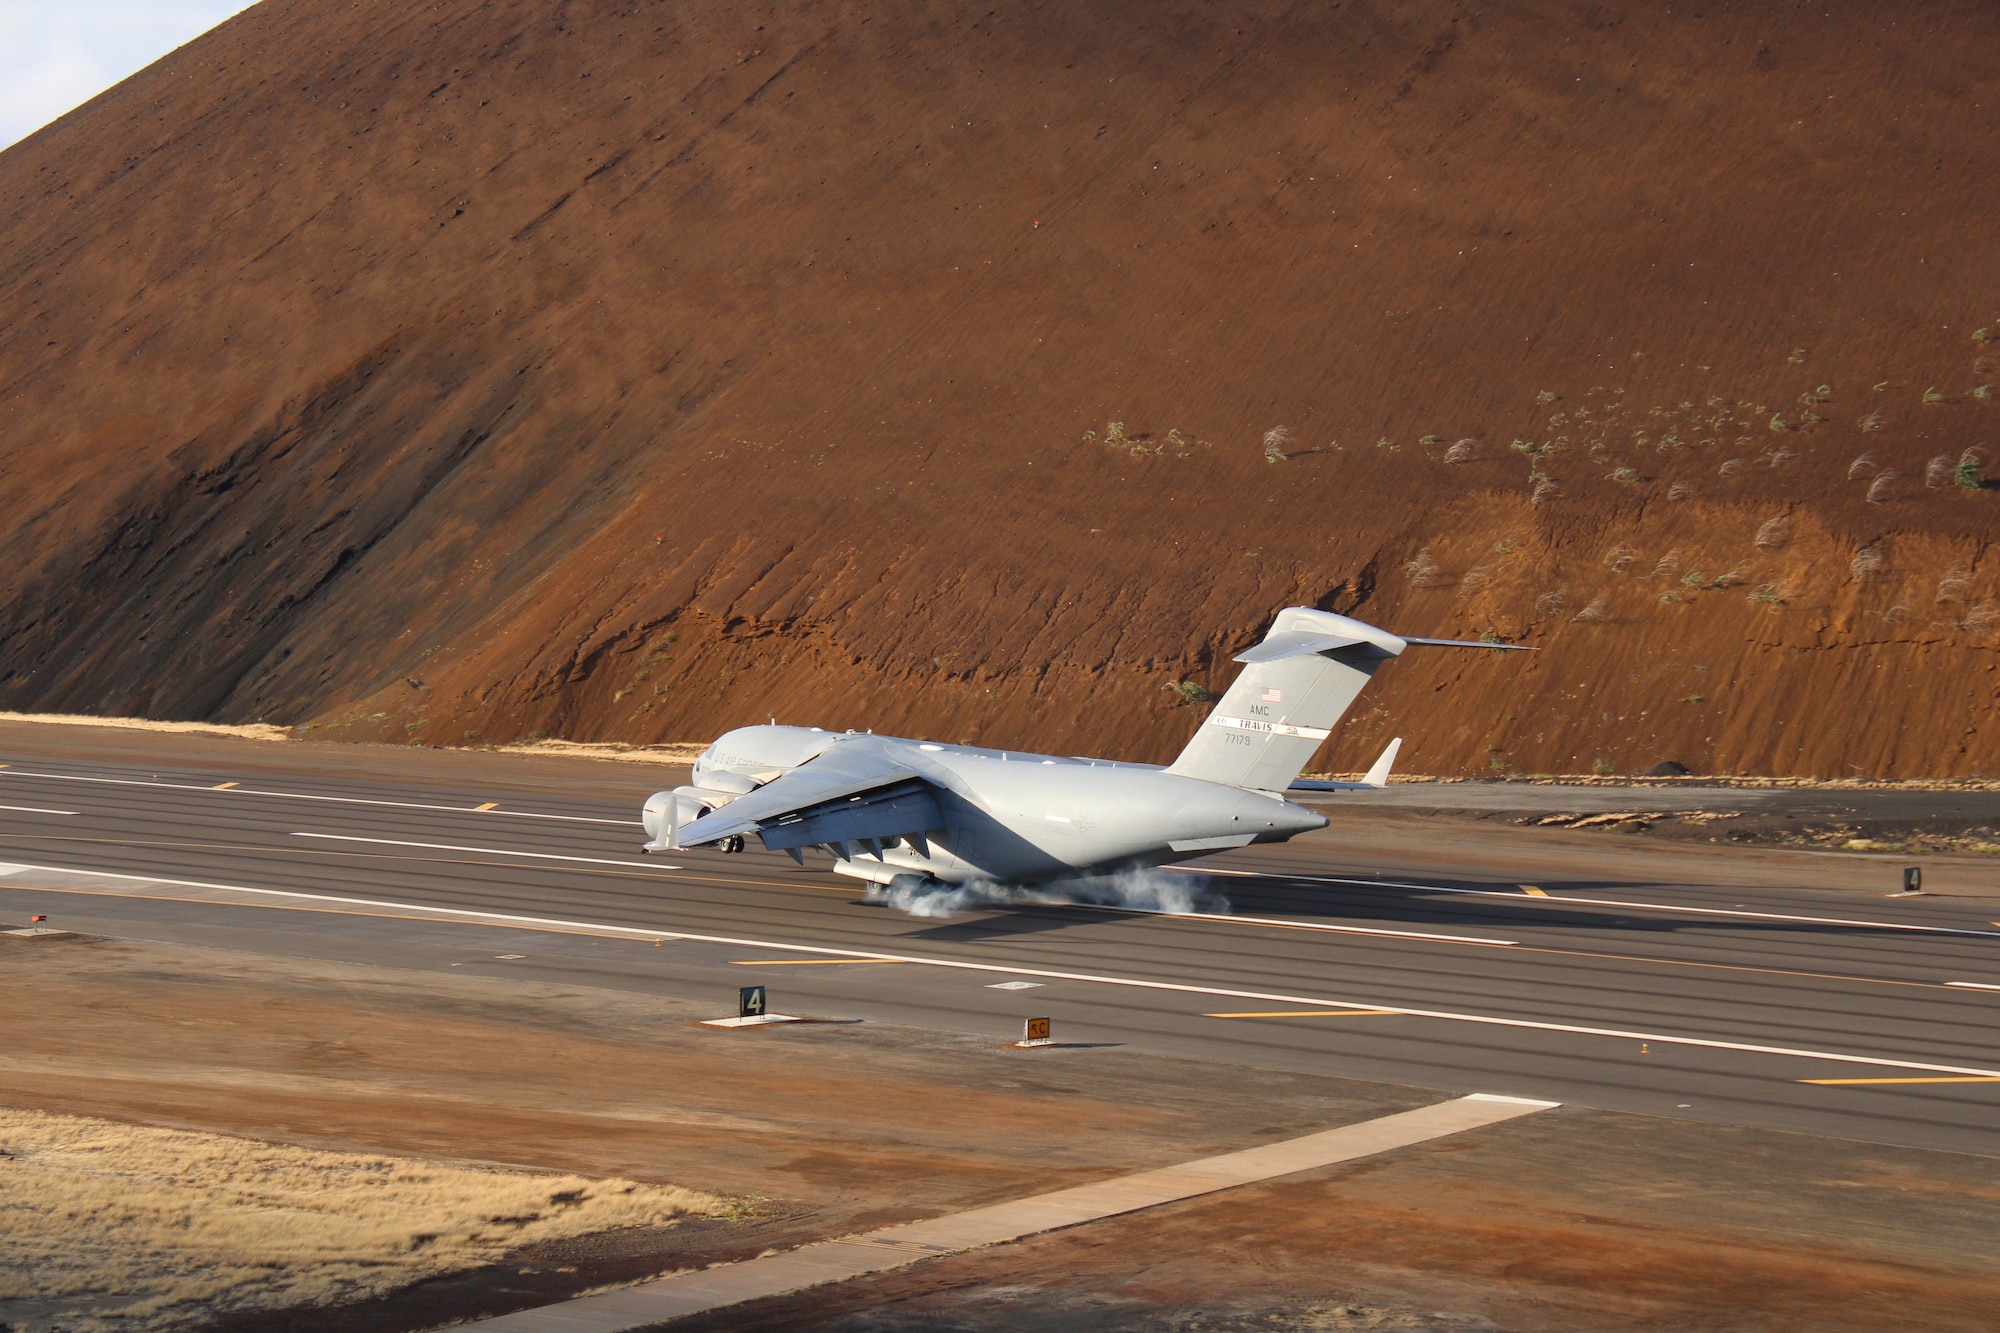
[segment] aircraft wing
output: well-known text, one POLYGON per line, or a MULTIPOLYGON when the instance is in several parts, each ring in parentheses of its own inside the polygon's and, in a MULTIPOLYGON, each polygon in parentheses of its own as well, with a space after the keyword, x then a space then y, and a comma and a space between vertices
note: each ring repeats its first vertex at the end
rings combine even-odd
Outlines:
POLYGON ((932 785, 872 745, 841 745, 679 829, 678 845, 689 848, 731 836, 756 833, 771 850, 786 850, 819 844, 875 841, 904 834, 919 838, 927 831, 945 827, 932 785))

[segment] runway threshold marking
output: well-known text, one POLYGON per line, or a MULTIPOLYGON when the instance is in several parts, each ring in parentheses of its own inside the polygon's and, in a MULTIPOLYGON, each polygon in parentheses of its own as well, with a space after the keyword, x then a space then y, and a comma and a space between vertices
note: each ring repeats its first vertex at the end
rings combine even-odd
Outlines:
MULTIPOLYGON (((2000 938, 2000 931, 1906 923, 1824 917, 1695 906, 1545 895, 1536 901, 1550 905, 1592 905, 1708 916, 1732 917, 1870 928, 1908 932, 2000 938)), ((1440 885, 1384 880, 1180 866, 1161 867, 1185 873, 1380 888, 1395 888, 1457 895, 1502 898, 1519 903, 1525 895, 1509 891, 1471 889, 1440 885)))
MULTIPOLYGON (((1074 907, 1118 913, 1296 930, 1405 939, 1493 947, 1514 947, 1518 941, 1489 937, 1476 937, 1426 932, 1198 912, 1171 912, 1166 910, 1055 899, 1031 899, 1016 903, 1001 902, 994 906, 1041 906, 1074 907)), ((295 831, 292 837, 407 848, 617 866, 635 870, 678 870, 679 866, 482 847, 295 831)), ((795 887, 780 881, 770 882, 779 887, 795 887)))
MULTIPOLYGON (((0 775, 32 778, 174 790, 199 791, 233 790, 236 794, 297 800, 458 813, 478 812, 488 807, 472 808, 437 804, 242 788, 236 781, 217 786, 42 772, 10 769, 0 775)), ((507 817, 596 824, 624 827, 642 827, 641 821, 621 820, 520 811, 497 811, 507 817)))
POLYGON ((1369 1001, 1203 986, 1185 983, 791 943, 751 938, 696 933, 370 899, 11 862, 18 869, 211 890, 355 907, 393 909, 419 919, 457 920, 469 924, 515 924, 561 932, 584 931, 649 942, 665 938, 702 943, 918 964, 951 970, 1083 982, 1166 993, 1196 995, 1345 1010, 1379 1009, 1388 1014, 1505 1028, 1658 1043, 1935 1074, 1968 1075, 2000 1082, 2000 1070, 1707 1038, 1375 1003, 1369 1001))

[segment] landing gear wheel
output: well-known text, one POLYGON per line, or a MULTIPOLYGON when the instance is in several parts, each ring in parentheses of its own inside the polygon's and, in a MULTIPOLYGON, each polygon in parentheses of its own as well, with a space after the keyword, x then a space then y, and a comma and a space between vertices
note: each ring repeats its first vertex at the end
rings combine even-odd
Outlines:
POLYGON ((745 841, 742 835, 732 835, 719 841, 718 845, 721 852, 725 854, 733 854, 742 853, 745 849, 745 841))

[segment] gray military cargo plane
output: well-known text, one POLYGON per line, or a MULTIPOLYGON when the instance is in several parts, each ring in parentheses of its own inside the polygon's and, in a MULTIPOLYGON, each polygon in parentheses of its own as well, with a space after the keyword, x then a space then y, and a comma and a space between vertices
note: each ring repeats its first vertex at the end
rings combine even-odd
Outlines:
POLYGON ((743 851, 748 833, 804 864, 804 848, 830 853, 835 872, 880 884, 993 882, 1032 884, 1160 865, 1254 843, 1274 843, 1328 824, 1325 817, 1285 798, 1288 790, 1372 789, 1384 786, 1400 740, 1392 742, 1363 781, 1299 783, 1297 776, 1379 666, 1414 644, 1475 648, 1515 648, 1511 645, 1400 637, 1343 615, 1297 607, 1281 610, 1263 641, 1234 658, 1246 665, 1177 759, 1166 766, 1031 754, 782 725, 750 726, 725 733, 694 762, 691 784, 655 794, 643 806, 648 853, 714 845, 724 852, 743 851))

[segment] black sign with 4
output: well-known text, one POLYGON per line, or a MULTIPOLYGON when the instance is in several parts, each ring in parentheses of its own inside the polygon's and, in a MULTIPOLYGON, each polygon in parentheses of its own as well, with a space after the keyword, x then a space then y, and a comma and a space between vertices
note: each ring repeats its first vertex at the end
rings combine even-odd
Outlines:
POLYGON ((749 986, 740 988, 739 995, 739 1017, 762 1017, 766 1012, 766 988, 762 986, 749 986))

